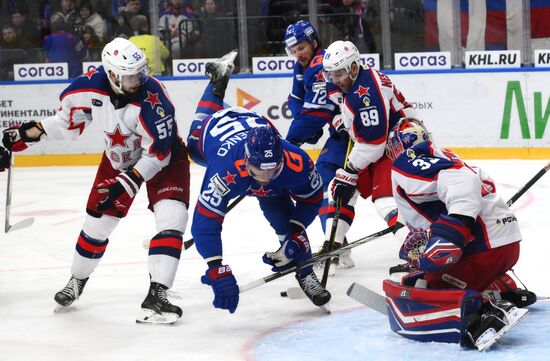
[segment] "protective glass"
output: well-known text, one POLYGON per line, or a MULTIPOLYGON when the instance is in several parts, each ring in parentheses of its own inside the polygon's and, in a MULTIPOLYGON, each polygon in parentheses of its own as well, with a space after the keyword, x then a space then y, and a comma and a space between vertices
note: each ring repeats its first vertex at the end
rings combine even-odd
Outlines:
POLYGON ((136 74, 128 75, 123 75, 121 81, 123 89, 131 89, 144 85, 148 78, 148 69, 149 68, 145 67, 143 69, 136 74))
POLYGON ((257 181, 264 183, 268 183, 274 179, 280 174, 282 170, 284 165, 283 160, 277 164, 275 163, 266 164, 262 164, 261 168, 256 167, 252 165, 247 162, 247 166, 250 176, 257 181))
POLYGON ((333 71, 329 71, 323 70, 323 75, 326 81, 326 82, 337 83, 337 82, 341 82, 349 78, 351 79, 346 69, 338 69, 333 71))

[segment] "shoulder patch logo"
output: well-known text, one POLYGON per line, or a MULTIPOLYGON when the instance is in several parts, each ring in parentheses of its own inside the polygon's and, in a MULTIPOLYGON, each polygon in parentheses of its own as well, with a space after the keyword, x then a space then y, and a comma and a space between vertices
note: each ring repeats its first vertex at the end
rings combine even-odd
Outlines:
POLYGON ((162 107, 158 107, 156 111, 159 116, 163 118, 164 116, 165 118, 165 112, 163 108, 162 107))
POLYGON ((230 192, 229 188, 226 186, 224 182, 219 175, 220 174, 216 174, 210 178, 210 180, 215 190, 222 196, 224 196, 230 192))
POLYGON ((98 99, 92 98, 92 105, 97 107, 101 107, 103 104, 103 102, 102 101, 98 99))

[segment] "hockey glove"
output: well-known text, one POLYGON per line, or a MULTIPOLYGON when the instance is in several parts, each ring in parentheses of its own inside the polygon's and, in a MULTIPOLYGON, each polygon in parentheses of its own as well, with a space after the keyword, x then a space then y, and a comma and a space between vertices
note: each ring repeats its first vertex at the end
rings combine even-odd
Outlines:
POLYGON ((462 221, 454 217, 445 215, 440 215, 439 219, 430 226, 430 237, 424 251, 420 257, 418 263, 419 268, 427 272, 438 272, 446 270, 453 267, 462 257, 464 246, 474 238, 469 229, 462 221))
POLYGON ((409 232, 399 251, 399 258, 408 262, 416 268, 418 268, 418 264, 420 256, 421 256, 426 248, 428 241, 429 237, 426 230, 419 228, 409 227, 410 231, 409 232))
POLYGON ((226 265, 219 266, 214 266, 209 268, 201 278, 201 282, 212 287, 214 294, 214 299, 213 303, 214 307, 228 310, 230 313, 234 313, 238 305, 239 299, 239 289, 235 278, 233 275, 230 267, 226 265))
POLYGON ((141 175, 133 169, 127 172, 119 174, 116 178, 103 181, 97 185, 96 190, 100 193, 107 193, 106 198, 97 204, 97 209, 101 212, 110 209, 114 209, 123 212, 130 206, 143 181, 141 175))
POLYGON ((7 151, 2 147, 0 147, 0 172, 2 172, 10 166, 10 153, 7 151))
POLYGON ((38 142, 43 134, 45 133, 41 125, 34 121, 30 121, 8 128, 3 131, 3 136, 2 141, 5 148, 15 152, 19 152, 24 150, 29 147, 25 143, 34 142, 38 142), (37 128, 38 137, 31 137, 27 135, 27 131, 33 128, 37 128))
POLYGON ((263 257, 263 262, 272 266, 272 272, 280 272, 302 263, 311 258, 311 247, 305 230, 299 231, 292 231, 287 235, 280 248, 274 252, 266 252, 263 257))
POLYGON ((336 171, 335 178, 330 181, 329 187, 332 197, 335 201, 342 200, 343 204, 348 204, 354 196, 356 192, 357 181, 358 179, 358 174, 341 168, 336 171))
POLYGON ((343 119, 341 114, 337 114, 339 115, 334 116, 330 124, 336 131, 339 135, 346 137, 348 136, 348 131, 344 124, 343 119))

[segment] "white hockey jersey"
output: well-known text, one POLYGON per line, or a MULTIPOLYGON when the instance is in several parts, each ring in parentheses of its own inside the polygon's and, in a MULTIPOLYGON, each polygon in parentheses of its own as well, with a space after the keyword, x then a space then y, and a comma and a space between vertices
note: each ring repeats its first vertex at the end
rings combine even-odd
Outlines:
POLYGON ((394 197, 397 203, 400 218, 412 227, 426 229, 442 214, 457 214, 471 217, 476 220, 472 232, 475 239, 465 246, 464 253, 466 255, 506 245, 521 240, 521 235, 517 219, 510 209, 497 193, 494 182, 488 174, 479 168, 470 167, 464 163, 452 152, 436 148, 429 142, 424 142, 406 150, 394 161, 392 171, 392 188, 394 197))
POLYGON ((55 115, 41 121, 48 139, 61 139, 65 138, 76 139, 92 121, 99 122, 104 133, 105 153, 115 169, 125 171, 132 167, 136 169, 146 181, 150 179, 165 166, 169 163, 171 154, 179 146, 177 127, 174 108, 163 85, 153 77, 149 78, 132 99, 117 97, 111 88, 103 66, 88 72, 75 79, 60 95, 61 106, 55 115))
POLYGON ((344 93, 333 84, 329 83, 329 96, 335 103, 340 104, 343 123, 354 142, 354 146, 348 158, 349 162, 353 164, 357 169, 362 169, 375 162, 384 155, 386 139, 390 129, 403 117, 415 117, 415 111, 405 99, 403 95, 386 75, 371 68, 361 68, 356 80, 348 92, 344 93))

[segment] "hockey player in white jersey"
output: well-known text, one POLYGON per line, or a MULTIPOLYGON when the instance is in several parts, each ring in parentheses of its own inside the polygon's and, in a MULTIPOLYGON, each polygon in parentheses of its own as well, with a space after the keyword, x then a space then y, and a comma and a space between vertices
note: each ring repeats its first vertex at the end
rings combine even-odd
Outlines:
POLYGON ((399 215, 410 231, 400 250, 400 257, 413 265, 416 270, 403 277, 400 283, 385 280, 384 285, 392 327, 397 332, 406 337, 422 341, 459 342, 463 344, 472 344, 481 350, 487 348, 526 314, 527 310, 521 310, 508 300, 482 298, 481 294, 515 265, 519 257, 521 234, 516 217, 496 192, 495 183, 487 173, 480 169, 467 165, 453 153, 435 146, 422 122, 412 118, 404 118, 393 127, 389 134, 387 144, 387 155, 393 160, 392 171, 392 191, 398 206, 399 215))
POLYGON ((148 261, 150 278, 150 288, 141 306, 144 312, 136 321, 152 323, 175 322, 182 314, 182 310, 167 299, 166 290, 171 287, 174 280, 182 248, 182 238, 188 220, 189 188, 189 165, 186 146, 178 136, 178 127, 173 106, 163 85, 153 77, 148 76, 147 62, 143 52, 126 39, 116 38, 105 46, 102 52, 102 66, 86 73, 75 79, 60 95, 61 106, 56 114, 39 122, 27 122, 4 131, 3 146, 13 151, 23 151, 31 143, 78 137, 91 122, 98 122, 104 133, 105 150, 88 199, 84 224, 77 241, 69 283, 53 297, 59 306, 67 307, 80 297, 88 279, 101 259, 109 242, 109 237, 121 218, 125 217, 142 183, 146 183, 150 209, 154 212, 157 233, 150 241, 148 261))

